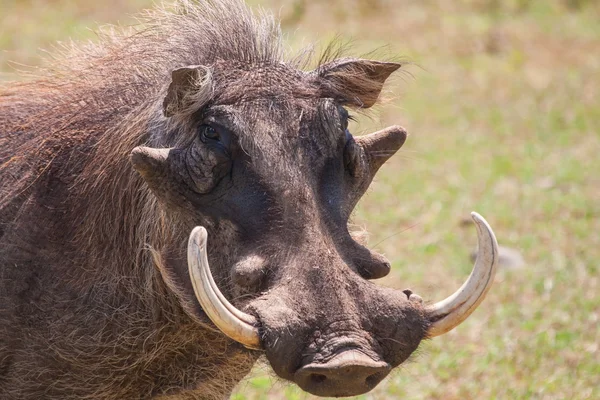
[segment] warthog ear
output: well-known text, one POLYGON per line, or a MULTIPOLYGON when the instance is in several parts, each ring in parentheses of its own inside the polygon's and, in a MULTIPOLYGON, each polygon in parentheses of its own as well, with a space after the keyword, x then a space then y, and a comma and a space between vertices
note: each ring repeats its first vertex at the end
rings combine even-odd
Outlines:
POLYGON ((219 155, 196 139, 191 145, 185 148, 154 148, 139 146, 133 149, 130 158, 133 167, 141 176, 148 186, 159 199, 175 207, 186 207, 192 211, 196 209, 191 203, 199 201, 199 196, 210 193, 224 176, 228 173, 230 166, 229 160, 219 155))
POLYGON ((161 183, 169 173, 168 169, 167 160, 169 155, 170 149, 166 148, 157 149, 140 146, 135 148, 134 148, 131 154, 131 161, 134 167, 142 176, 145 180, 151 184, 161 183))
POLYGON ((385 81, 392 73, 401 67, 401 64, 392 62, 383 62, 361 59, 341 59, 323 65, 313 72, 319 78, 324 97, 334 98, 345 104, 361 108, 368 108, 374 105, 379 97, 385 81))
POLYGON ((172 71, 172 79, 163 102, 163 113, 165 117, 171 117, 178 114, 187 115, 194 113, 210 100, 212 93, 212 75, 210 69, 204 66, 196 65, 176 69, 172 71))

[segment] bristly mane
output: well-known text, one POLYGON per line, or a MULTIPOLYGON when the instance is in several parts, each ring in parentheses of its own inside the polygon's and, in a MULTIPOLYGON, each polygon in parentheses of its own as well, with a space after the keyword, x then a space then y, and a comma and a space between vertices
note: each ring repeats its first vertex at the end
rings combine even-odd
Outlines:
MULTIPOLYGON (((85 262, 87 276, 65 275, 57 283, 81 288, 85 296, 103 298, 120 297, 115 307, 130 307, 127 311, 117 308, 113 311, 116 324, 140 328, 137 333, 119 339, 119 345, 138 348, 140 343, 155 349, 148 351, 147 360, 138 362, 140 368, 159 354, 159 347, 171 347, 173 357, 184 351, 186 344, 201 342, 198 335, 207 335, 206 330, 191 335, 189 327, 172 332, 141 332, 155 313, 169 320, 182 319, 181 305, 165 286, 155 265, 162 262, 159 255, 161 248, 175 242, 185 246, 184 229, 176 229, 177 222, 164 213, 129 162, 129 154, 134 147, 151 142, 154 132, 177 129, 161 115, 161 105, 173 69, 192 64, 211 64, 217 60, 256 64, 281 63, 283 59, 280 28, 269 15, 254 16, 241 0, 212 0, 199 2, 178 0, 174 6, 146 12, 137 28, 104 30, 96 44, 73 45, 51 62, 47 70, 26 81, 0 84, 0 261, 12 262, 5 257, 13 243, 5 245, 7 233, 20 224, 33 198, 43 198, 45 203, 38 206, 56 210, 53 215, 64 228, 64 237, 50 240, 64 242, 65 254, 53 255, 75 264, 85 262)), ((211 362, 241 364, 230 369, 231 378, 215 376, 214 391, 220 393, 240 379, 240 368, 245 371, 256 357, 240 353, 234 357, 226 351, 229 341, 214 333, 212 341, 221 360, 211 362)), ((61 354, 61 358, 73 356, 73 365, 81 363, 87 377, 73 393, 94 382, 94 373, 83 361, 96 356, 115 365, 123 363, 115 350, 108 354, 61 354)), ((53 344, 57 353, 70 347, 65 335, 65 344, 60 340, 53 344)), ((29 368, 24 364, 19 370, 24 380, 29 368)), ((157 380, 149 370, 142 375, 149 380, 157 380)), ((132 395, 124 385, 124 399, 132 395)), ((85 329, 94 329, 94 322, 90 320, 85 329)), ((98 341, 104 327, 98 325, 98 341)))
POLYGON ((164 222, 156 218, 160 213, 153 199, 142 187, 141 182, 129 166, 128 155, 132 148, 148 142, 152 132, 166 122, 157 112, 173 69, 192 64, 210 65, 217 60, 255 64, 283 62, 280 28, 272 17, 264 14, 257 17, 239 0, 214 0, 199 2, 180 0, 171 7, 149 11, 141 17, 139 26, 128 29, 109 29, 102 32, 98 43, 81 46, 73 45, 55 60, 49 69, 36 79, 0 88, 0 125, 4 127, 0 135, 0 209, 3 215, 16 215, 19 206, 14 199, 24 196, 45 171, 71 175, 71 196, 80 196, 85 207, 78 217, 86 221, 78 235, 81 245, 94 247, 93 251, 121 249, 131 257, 132 248, 140 251, 140 238, 164 234, 164 222), (133 209, 152 217, 151 221, 142 215, 129 215, 133 209))

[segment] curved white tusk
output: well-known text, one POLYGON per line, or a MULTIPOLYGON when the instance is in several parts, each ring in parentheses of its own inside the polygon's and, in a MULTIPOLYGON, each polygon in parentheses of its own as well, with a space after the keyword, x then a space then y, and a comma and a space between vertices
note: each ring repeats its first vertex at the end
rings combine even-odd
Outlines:
POLYGON ((255 326, 257 322, 254 317, 240 311, 228 302, 218 288, 212 276, 207 259, 207 232, 205 228, 198 226, 193 229, 189 237, 187 254, 189 273, 196 297, 203 309, 212 321, 225 335, 251 349, 261 349, 258 330, 255 326))
POLYGON ((498 245, 492 229, 482 216, 472 211, 472 218, 476 225, 478 236, 478 255, 472 273, 464 284, 453 294, 447 298, 427 308, 429 318, 432 322, 428 331, 428 336, 433 337, 441 335, 453 329, 465 320, 480 304, 493 283, 498 260, 498 245))

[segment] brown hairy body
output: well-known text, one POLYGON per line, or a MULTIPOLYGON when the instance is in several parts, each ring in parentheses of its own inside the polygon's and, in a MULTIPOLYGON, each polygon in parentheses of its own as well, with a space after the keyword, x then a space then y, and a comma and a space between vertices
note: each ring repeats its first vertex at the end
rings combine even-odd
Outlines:
MULTIPOLYGON (((134 146, 149 142, 155 113, 153 106, 165 89, 164 81, 175 66, 215 56, 219 52, 218 37, 206 38, 201 28, 220 19, 236 23, 223 14, 225 5, 203 9, 198 6, 171 14, 160 10, 148 17, 144 31, 112 33, 96 45, 71 49, 64 58, 60 58, 48 74, 22 83, 10 83, 0 90, 0 398, 121 399, 147 398, 171 393, 176 398, 223 398, 249 370, 258 355, 241 351, 242 346, 189 316, 166 285, 156 265, 158 251, 186 241, 184 229, 180 238, 174 232, 178 222, 165 216, 130 165, 129 154, 134 146), (193 52, 205 52, 209 46, 215 51, 206 55, 193 52), (208 39, 218 42, 198 44, 208 39)), ((241 6, 229 8, 228 12, 239 13, 241 27, 249 14, 241 6)), ((179 7, 193 7, 183 2, 179 7)))
POLYGON ((494 278, 497 247, 493 233, 483 218, 474 214, 481 249, 473 273, 459 292, 430 307, 410 290, 399 291, 370 283, 390 272, 390 262, 356 241, 347 228, 350 215, 383 163, 403 145, 408 133, 397 125, 355 139, 348 128, 349 108, 363 110, 376 104, 386 79, 402 64, 355 58, 340 58, 333 45, 312 71, 303 70, 310 51, 290 60, 283 56, 280 29, 270 16, 255 17, 240 0, 177 1, 172 10, 152 10, 137 30, 107 32, 97 45, 75 46, 57 59, 46 73, 24 82, 0 86, 0 399, 217 399, 226 397, 263 353, 276 374, 319 396, 349 396, 368 392, 415 351, 423 339, 445 333, 461 323, 480 303, 494 278))

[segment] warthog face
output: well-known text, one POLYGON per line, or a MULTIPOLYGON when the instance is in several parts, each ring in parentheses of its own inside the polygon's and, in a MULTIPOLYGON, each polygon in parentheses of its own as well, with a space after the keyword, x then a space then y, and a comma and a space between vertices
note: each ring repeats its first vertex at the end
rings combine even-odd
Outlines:
POLYGON ((367 136, 354 138, 348 130, 348 108, 368 108, 376 102, 385 80, 400 64, 346 58, 325 64, 308 73, 284 64, 251 65, 219 62, 205 66, 190 66, 175 70, 163 104, 164 130, 155 134, 149 146, 134 149, 131 161, 169 213, 176 215, 191 228, 202 224, 190 237, 189 266, 183 258, 164 256, 163 274, 180 295, 185 308, 203 320, 204 311, 224 333, 250 348, 262 349, 277 375, 297 383, 302 389, 321 396, 349 396, 372 390, 393 368, 407 359, 425 337, 441 334, 460 323, 481 301, 493 277, 495 241, 485 222, 476 216, 480 234, 480 257, 474 275, 454 297, 430 307, 424 306, 419 296, 378 286, 368 280, 385 276, 390 271, 389 261, 356 242, 348 231, 348 218, 382 164, 402 146, 406 138, 405 129, 395 126, 367 136))

